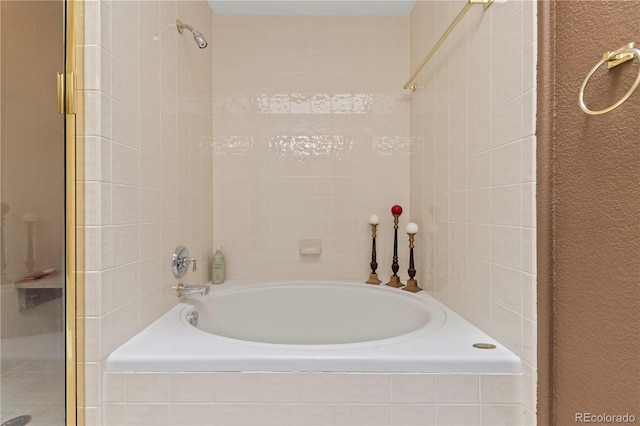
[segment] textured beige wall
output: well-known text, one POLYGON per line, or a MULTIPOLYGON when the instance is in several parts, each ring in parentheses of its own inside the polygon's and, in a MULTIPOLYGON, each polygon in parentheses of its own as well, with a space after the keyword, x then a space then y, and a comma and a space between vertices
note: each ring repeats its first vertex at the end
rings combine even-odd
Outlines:
MULTIPOLYGON (((545 225, 538 236, 541 243, 541 257, 546 259, 539 281, 541 315, 553 314, 553 320, 539 331, 545 358, 550 360, 541 374, 541 424, 554 423, 560 425, 574 423, 576 413, 611 414, 631 414, 640 417, 640 273, 640 147, 637 136, 639 130, 640 96, 637 92, 621 107, 605 115, 589 117, 578 107, 578 92, 584 78, 605 52, 640 39, 637 23, 640 19, 640 5, 636 2, 612 1, 558 1, 541 7, 542 21, 554 23, 545 27, 555 29, 543 48, 552 49, 541 55, 541 85, 547 93, 546 99, 552 107, 541 115, 539 129, 543 135, 544 155, 537 160, 545 166, 540 168, 547 203, 539 205, 539 214, 545 225)), ((587 88, 586 102, 593 109, 602 109, 619 99, 637 76, 639 67, 636 60, 610 71, 600 68, 587 88)))

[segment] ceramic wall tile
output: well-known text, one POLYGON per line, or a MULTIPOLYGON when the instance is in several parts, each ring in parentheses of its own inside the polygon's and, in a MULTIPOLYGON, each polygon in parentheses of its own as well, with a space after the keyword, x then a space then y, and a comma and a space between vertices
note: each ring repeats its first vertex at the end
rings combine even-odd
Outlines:
POLYGON ((409 71, 407 61, 402 59, 407 49, 389 49, 408 39, 408 17, 391 17, 379 19, 375 27, 365 18, 367 29, 359 29, 360 17, 301 17, 308 25, 299 25, 297 20, 287 19, 287 25, 294 24, 293 28, 267 25, 270 17, 255 17, 250 28, 242 29, 221 17, 214 35, 229 79, 213 86, 214 95, 222 101, 214 113, 214 173, 216 201, 214 211, 214 228, 217 240, 235 254, 229 258, 228 273, 235 278, 252 278, 254 269, 243 266, 249 264, 280 274, 272 265, 277 256, 299 266, 303 274, 305 261, 298 255, 297 240, 301 238, 322 238, 326 250, 322 254, 326 267, 319 273, 326 278, 356 278, 362 274, 356 262, 345 264, 343 253, 353 253, 354 245, 363 246, 370 235, 366 227, 354 235, 352 227, 332 226, 332 217, 348 218, 352 224, 359 220, 364 224, 371 213, 382 214, 394 204, 408 205, 408 108, 401 100, 396 80, 398 70, 403 77, 409 71), (256 233, 247 234, 247 221, 238 222, 238 218, 257 215, 273 218, 256 233), (236 249, 250 236, 256 246, 274 246, 259 257, 236 249), (242 94, 233 82, 249 69, 260 69, 250 87, 246 85, 242 94), (331 181, 338 178, 362 180, 364 186, 338 185, 331 181), (248 178, 262 183, 248 195, 243 189, 248 178), (365 73, 377 77, 373 80, 366 79, 357 60, 370 61, 365 73), (388 21, 405 21, 402 26, 383 24, 388 21), (362 203, 344 203, 362 197, 362 203), (382 88, 388 82, 393 89, 382 88))
POLYGON ((399 374, 391 376, 391 398, 393 403, 431 403, 435 402, 435 379, 434 375, 424 374, 419 375, 409 374, 399 374))
POLYGON ((131 373, 125 375, 125 390, 127 402, 168 402, 170 391, 170 374, 166 373, 131 373))
POLYGON ((185 404, 171 404, 170 409, 170 424, 173 426, 209 426, 214 424, 214 410, 212 406, 207 404, 183 403, 185 404))
POLYGON ((447 375, 436 375, 436 379, 435 383, 436 389, 436 403, 479 403, 479 376, 476 374, 449 374, 447 375))
POLYGON ((258 374, 254 373, 216 373, 215 378, 215 401, 223 403, 230 402, 248 402, 257 401, 258 393, 258 374))
POLYGON ((214 373, 170 373, 170 401, 180 403, 209 403, 214 401, 214 373))
MULTIPOLYGON (((534 1, 510 1, 486 10, 471 8, 457 29, 464 38, 463 54, 439 60, 438 66, 423 70, 417 80, 422 86, 410 96, 411 121, 410 136, 425 141, 423 156, 411 159, 410 182, 423 178, 421 185, 411 184, 410 199, 422 206, 424 218, 433 228, 433 238, 428 231, 421 260, 428 290, 519 355, 531 358, 535 351, 532 325, 535 321, 535 144, 535 107, 536 19, 534 1), (467 140, 466 155, 457 158, 463 151, 456 148, 458 129, 466 129, 467 140), (455 95, 460 88, 466 89, 466 116, 459 113, 459 100, 455 95), (466 246, 460 244, 461 227, 466 224, 466 246), (455 73, 462 63, 466 71, 466 81, 456 80, 464 73, 455 73), (456 274, 455 264, 465 265, 465 274, 456 274), (467 187, 462 188, 455 182, 464 175, 467 187), (461 222, 461 210, 466 203, 466 218, 461 222), (438 236, 446 229, 447 244, 438 236), (466 189, 466 202, 462 200, 462 189, 466 189), (445 272, 443 266, 444 258, 450 268, 445 272), (442 208, 446 199, 448 209, 442 208)), ((411 14, 411 67, 415 68, 443 31, 445 26, 460 9, 456 2, 418 2, 411 14)), ((491 415, 468 407, 475 422, 490 421, 491 415)), ((436 421, 455 422, 442 408, 436 415, 436 421)), ((451 47, 451 39, 442 48, 451 47)))
POLYGON ((385 426, 391 424, 391 405, 347 405, 348 415, 348 425, 368 425, 385 426))
POLYGON ((435 413, 436 409, 435 405, 403 405, 400 404, 392 406, 392 419, 391 424, 395 426, 428 426, 435 425, 435 413))
POLYGON ((391 401, 390 384, 391 376, 384 374, 347 374, 347 401, 353 403, 387 403, 391 401))
POLYGON ((480 397, 482 403, 511 404, 509 403, 517 404, 522 401, 522 375, 502 375, 480 374, 480 397))
POLYGON ((325 403, 344 403, 346 400, 346 375, 342 373, 329 374, 325 373, 307 373, 302 375, 301 379, 302 387, 302 402, 325 403))

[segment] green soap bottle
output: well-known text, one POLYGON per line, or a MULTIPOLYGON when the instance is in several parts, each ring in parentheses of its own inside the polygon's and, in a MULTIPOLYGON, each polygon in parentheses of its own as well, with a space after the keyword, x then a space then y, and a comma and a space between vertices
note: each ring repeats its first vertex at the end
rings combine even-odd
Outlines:
POLYGON ((220 284, 224 282, 225 278, 225 269, 224 260, 225 262, 224 256, 220 249, 220 246, 218 246, 217 249, 212 258, 212 284, 220 284))

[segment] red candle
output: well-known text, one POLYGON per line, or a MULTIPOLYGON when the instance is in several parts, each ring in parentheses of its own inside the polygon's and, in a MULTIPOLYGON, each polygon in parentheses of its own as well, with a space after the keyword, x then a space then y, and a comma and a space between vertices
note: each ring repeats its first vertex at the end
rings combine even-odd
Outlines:
POLYGON ((403 211, 402 207, 399 205, 395 205, 391 208, 391 212, 394 216, 397 215, 401 215, 403 211))

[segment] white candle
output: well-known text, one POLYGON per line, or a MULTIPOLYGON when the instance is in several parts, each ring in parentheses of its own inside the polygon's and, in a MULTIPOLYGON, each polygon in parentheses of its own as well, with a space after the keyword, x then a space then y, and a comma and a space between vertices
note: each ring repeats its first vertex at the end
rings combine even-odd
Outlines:
POLYGON ((36 218, 36 217, 35 213, 31 212, 27 212, 22 215, 22 220, 26 223, 28 223, 35 222, 36 218))
POLYGON ((369 222, 371 225, 375 225, 379 224, 379 216, 375 214, 372 214, 369 218, 369 222))
POLYGON ((406 228, 406 232, 409 234, 415 234, 418 232, 419 228, 417 224, 415 223, 409 223, 406 228))

